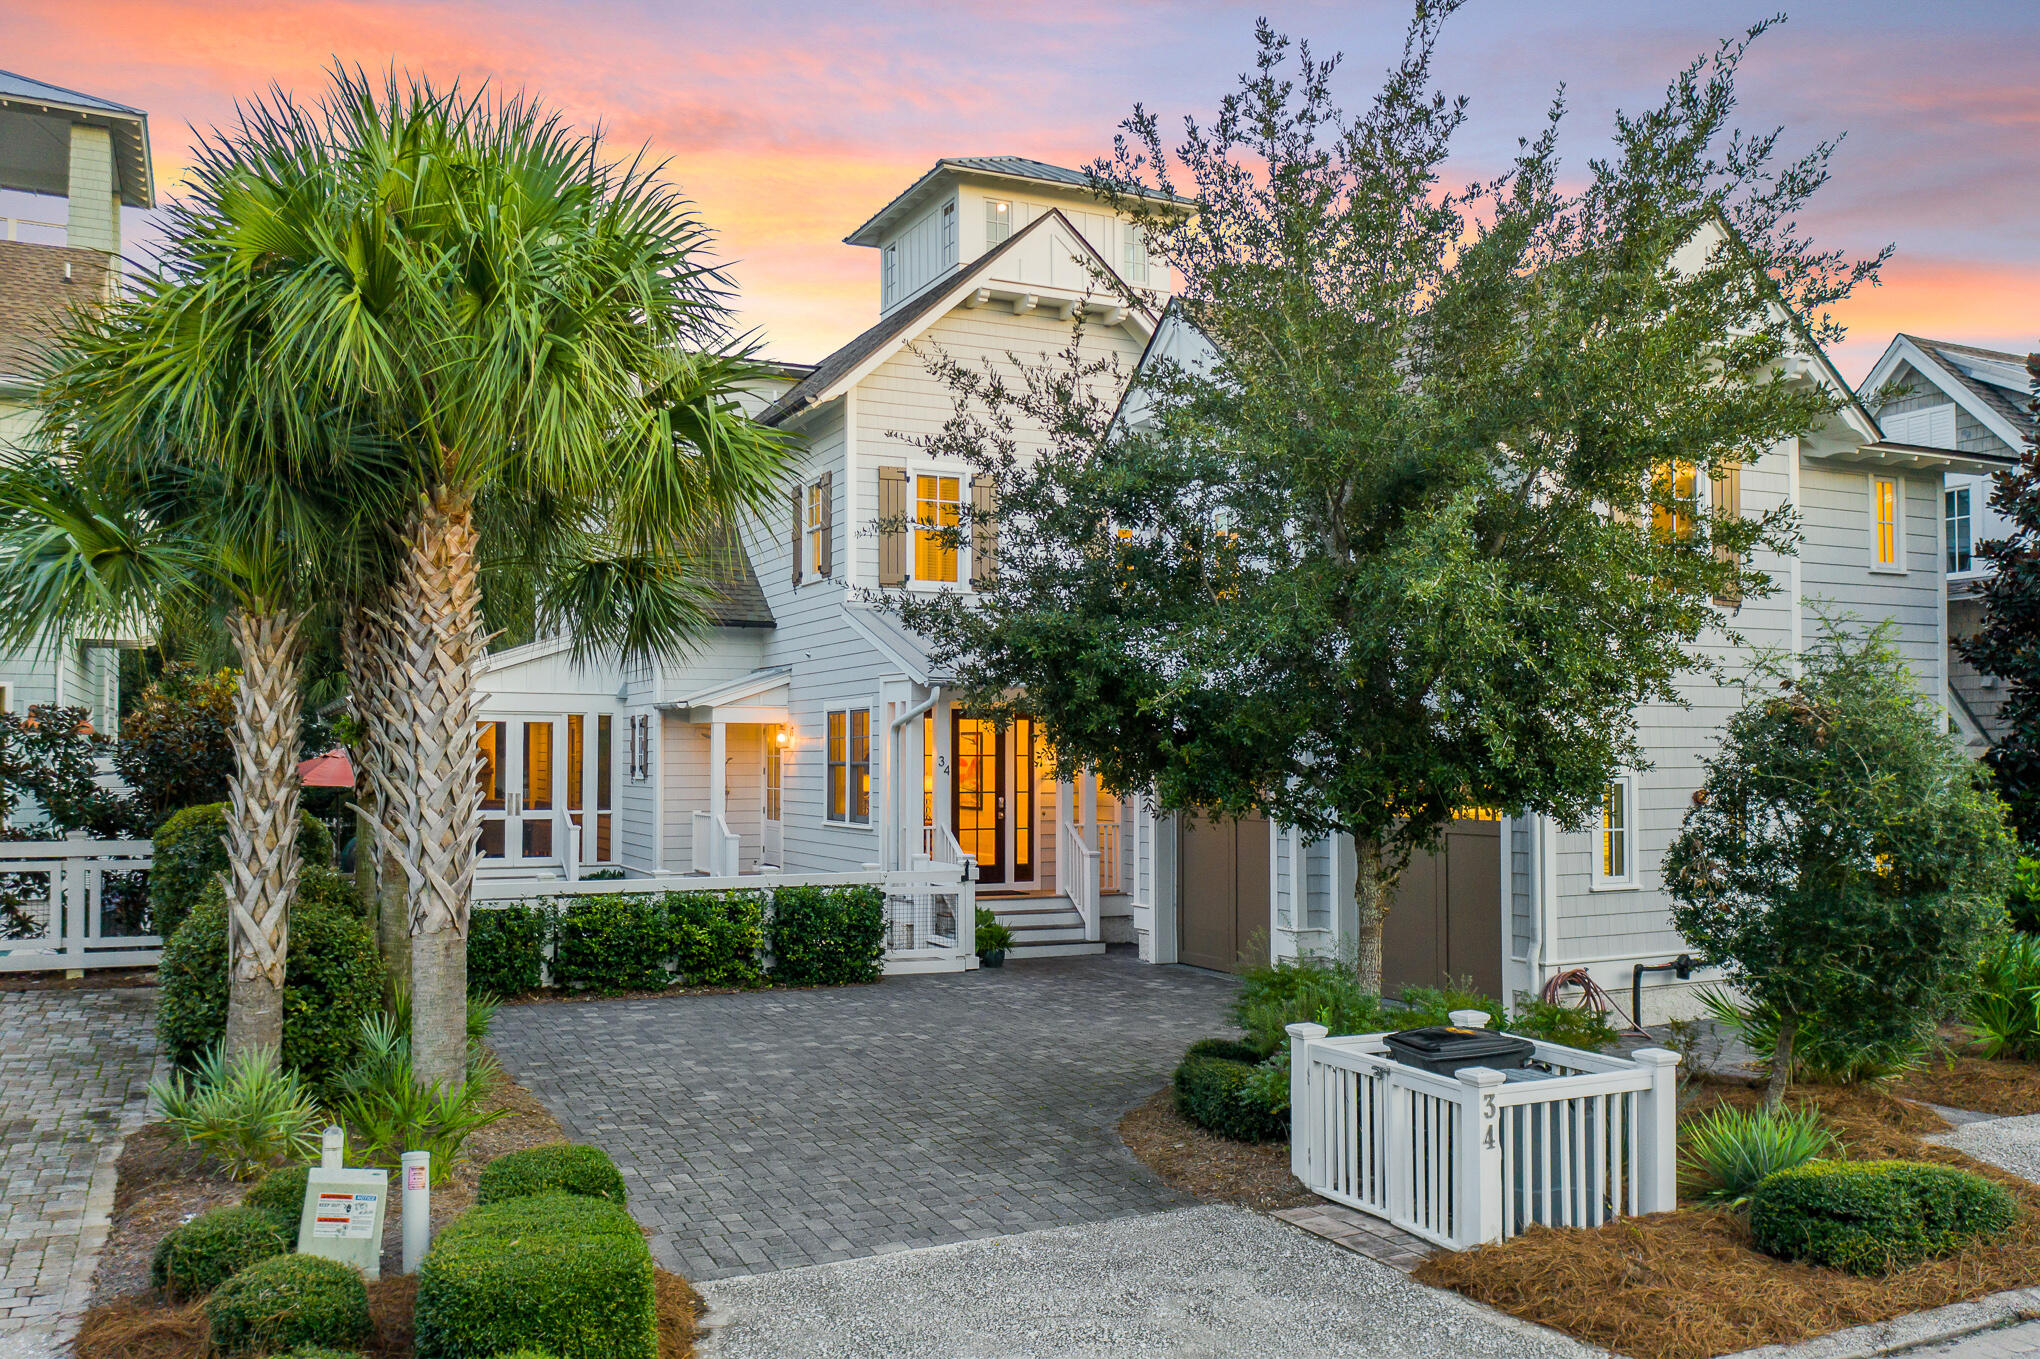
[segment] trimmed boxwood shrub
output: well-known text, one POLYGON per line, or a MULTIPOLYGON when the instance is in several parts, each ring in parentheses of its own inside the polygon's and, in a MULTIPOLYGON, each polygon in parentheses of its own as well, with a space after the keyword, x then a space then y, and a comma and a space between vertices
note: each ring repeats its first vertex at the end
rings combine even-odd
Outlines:
MULTIPOLYGON (((1287 1140, 1289 1128, 1286 1112, 1273 1111, 1248 1088, 1256 1072, 1256 1062, 1191 1050, 1175 1071, 1172 1083, 1175 1108, 1187 1119, 1214 1133, 1237 1141, 1257 1143, 1287 1140)), ((1252 1050, 1220 1040, 1207 1040, 1198 1047, 1223 1045, 1246 1053, 1252 1050)))
MULTIPOLYGON (((229 804, 222 802, 187 807, 171 815, 154 833, 149 888, 152 929, 166 939, 173 935, 218 876, 228 869, 228 857, 224 842, 229 804)), ((308 812, 300 811, 298 844, 302 860, 307 866, 331 867, 334 845, 329 830, 308 812)))
POLYGON ((487 1163, 480 1173, 477 1190, 478 1203, 487 1204, 550 1193, 565 1193, 623 1204, 628 1197, 620 1172, 604 1150, 596 1146, 559 1144, 512 1152, 487 1163))
POLYGON ((1207 1038, 1195 1042, 1186 1050, 1185 1057, 1212 1057, 1224 1060, 1256 1065, 1263 1061, 1266 1055, 1249 1043, 1239 1040, 1220 1038, 1207 1038))
POLYGON ((308 1183, 309 1167, 304 1165, 289 1165, 270 1170, 244 1197, 243 1206, 267 1213, 285 1234, 287 1241, 294 1248, 302 1218, 302 1207, 308 1183))
POLYGON ((814 887, 782 887, 774 890, 770 933, 776 984, 795 986, 841 985, 876 981, 881 976, 885 942, 885 896, 882 888, 861 885, 826 889, 814 887))
MULTIPOLYGON (((306 865, 291 912, 285 982, 282 1056, 286 1065, 319 1083, 351 1061, 358 1050, 362 1020, 380 1008, 383 973, 372 930, 358 915, 353 885, 332 870, 306 865)), ((172 1062, 186 1068, 224 1037, 228 1002, 227 931, 228 915, 223 886, 216 881, 165 947, 159 965, 158 1035, 172 1062)))
POLYGON ((591 895, 566 899, 555 926, 554 982, 563 988, 605 994, 664 989, 671 981, 665 963, 671 952, 671 930, 660 898, 634 895, 591 895))
POLYGON ((552 924, 552 911, 542 903, 516 903, 503 906, 478 908, 471 912, 467 956, 469 990, 507 998, 538 990, 544 983, 545 950, 552 924))
POLYGON ((361 1359, 360 1352, 355 1350, 342 1350, 320 1345, 297 1345, 280 1358, 283 1359, 361 1359))
POLYGON ((673 931, 672 950, 678 972, 687 983, 697 986, 745 988, 762 985, 765 980, 760 961, 764 941, 762 897, 753 891, 724 892, 669 892, 664 903, 673 931))
POLYGON ((414 1316, 417 1359, 475 1359, 533 1347, 580 1359, 657 1359, 653 1264, 641 1231, 624 1208, 597 1199, 554 1193, 476 1206, 442 1231, 421 1265, 414 1316))
POLYGON ((1957 1252, 1974 1238, 1995 1236, 2007 1231, 2018 1215, 2017 1201, 2003 1187, 1956 1167, 1895 1160, 1851 1162, 1829 1160, 1775 1172, 1758 1185, 1749 1202, 1749 1224, 1757 1249, 1785 1260, 1810 1262, 1856 1274, 1881 1273, 1957 1252))
POLYGON ((150 1284, 172 1296, 195 1296, 208 1293, 245 1268, 257 1262, 287 1252, 290 1244, 270 1213, 244 1206, 216 1208, 168 1231, 157 1244, 150 1266, 150 1284))
POLYGON ((362 1274, 351 1266, 316 1255, 287 1254, 265 1259, 243 1270, 216 1289, 205 1305, 213 1346, 224 1354, 268 1353, 301 1345, 357 1347, 374 1335, 362 1274))

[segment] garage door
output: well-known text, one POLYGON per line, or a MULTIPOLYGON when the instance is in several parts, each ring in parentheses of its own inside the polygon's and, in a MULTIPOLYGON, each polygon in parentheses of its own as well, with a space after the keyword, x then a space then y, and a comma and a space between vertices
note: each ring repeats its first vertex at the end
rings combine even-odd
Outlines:
POLYGON ((1464 818, 1453 821, 1438 852, 1414 857, 1399 882, 1396 898, 1384 925, 1383 990, 1393 996, 1409 985, 1438 986, 1471 978, 1475 989, 1502 1000, 1502 928, 1499 819, 1464 818))
POLYGON ((1266 963, 1271 919, 1269 898, 1270 836, 1266 819, 1222 820, 1187 814, 1180 817, 1178 871, 1180 910, 1179 960, 1185 964, 1231 972, 1266 963))

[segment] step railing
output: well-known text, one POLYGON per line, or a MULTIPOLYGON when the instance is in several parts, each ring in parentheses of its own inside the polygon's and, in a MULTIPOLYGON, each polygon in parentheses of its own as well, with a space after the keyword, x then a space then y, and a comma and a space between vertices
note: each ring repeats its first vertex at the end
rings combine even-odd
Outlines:
POLYGON ((1455 1249, 1510 1239, 1530 1226, 1594 1227, 1615 1218, 1675 1208, 1677 1054, 1650 1047, 1621 1058, 1536 1041, 1531 1067, 1513 1077, 1478 1066, 1445 1077, 1392 1059, 1381 1034, 1329 1038, 1321 1024, 1287 1025, 1291 1043, 1291 1170, 1312 1192, 1386 1220, 1436 1244, 1455 1249))
POLYGON ((1066 817, 1060 817, 1058 827, 1058 882, 1082 919, 1087 942, 1101 939, 1099 899, 1100 854, 1086 842, 1078 825, 1066 817))
POLYGON ((730 829, 724 816, 705 810, 693 810, 690 822, 690 868, 694 873, 706 876, 734 876, 740 872, 740 841, 730 829))

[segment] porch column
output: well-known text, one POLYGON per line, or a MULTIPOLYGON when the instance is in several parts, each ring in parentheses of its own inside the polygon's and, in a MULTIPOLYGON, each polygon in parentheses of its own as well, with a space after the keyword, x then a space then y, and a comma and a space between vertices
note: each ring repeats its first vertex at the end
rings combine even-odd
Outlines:
POLYGON ((718 716, 712 719, 710 732, 709 811, 719 822, 726 817, 726 768, 727 722, 718 716))

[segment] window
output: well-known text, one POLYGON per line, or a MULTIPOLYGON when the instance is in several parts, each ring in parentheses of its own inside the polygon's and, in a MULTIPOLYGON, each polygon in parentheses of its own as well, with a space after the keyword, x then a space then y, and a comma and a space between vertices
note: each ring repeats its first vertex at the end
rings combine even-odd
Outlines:
POLYGON ((887 245, 883 252, 883 266, 882 289, 883 296, 888 302, 894 298, 898 284, 898 245, 887 245))
POLYGON ((826 817, 830 822, 865 825, 870 823, 871 786, 870 763, 870 710, 852 709, 827 712, 827 792, 826 817))
MULTIPOLYGON (((477 776, 483 811, 501 813, 507 810, 504 786, 504 722, 486 721, 478 724, 479 762, 477 776)), ((478 851, 484 858, 502 858, 506 854, 504 821, 499 817, 483 819, 478 851)))
MULTIPOLYGON (((932 709, 922 717, 922 777, 924 845, 932 839, 928 833, 935 823, 936 752, 935 747, 936 735, 932 709)), ((932 849, 923 849, 928 853, 932 854, 932 849)))
POLYGON ((914 579, 923 582, 954 583, 959 580, 959 535, 961 519, 961 477, 936 473, 916 476, 915 551, 914 579))
POLYGON ((808 560, 814 564, 817 575, 829 574, 824 564, 829 560, 826 539, 828 524, 827 490, 823 482, 818 481, 808 486, 805 521, 808 540, 808 560))
POLYGON ((11 694, 9 685, 0 684, 0 713, 11 712, 11 694))
POLYGON ((1873 554, 1872 570, 1904 571, 1900 491, 1896 478, 1871 474, 1870 482, 1871 533, 1873 554))
POLYGON ((1966 572, 1973 568, 1972 550, 1971 487, 1964 486, 1948 489, 1945 493, 1947 571, 1951 573, 1966 572))
POLYGON ((987 200, 986 205, 986 248, 990 249, 1007 240, 1011 236, 1013 219, 1013 204, 1008 200, 987 200))
POLYGON ((1630 840, 1633 817, 1631 780, 1626 776, 1617 776, 1605 785, 1596 837, 1593 882, 1596 887, 1624 887, 1634 885, 1633 864, 1633 847, 1630 840))
POLYGON ((650 717, 646 715, 635 715, 630 718, 628 764, 629 776, 633 782, 645 782, 650 776, 650 717))
POLYGON ((612 822, 613 717, 605 714, 597 718, 596 783, 596 830, 594 862, 610 862, 613 857, 612 822))
POLYGON ((1148 270, 1148 252, 1144 238, 1138 228, 1130 225, 1125 226, 1124 272, 1127 281, 1137 284, 1146 284, 1148 270))
POLYGON ((940 240, 942 261, 945 266, 955 263, 957 256, 957 239, 955 203, 944 203, 940 216, 940 240))
POLYGON ((1676 462, 1659 468, 1653 475, 1653 532, 1658 540, 1667 543, 1688 540, 1693 536, 1699 513, 1699 479, 1697 467, 1692 463, 1676 462))

